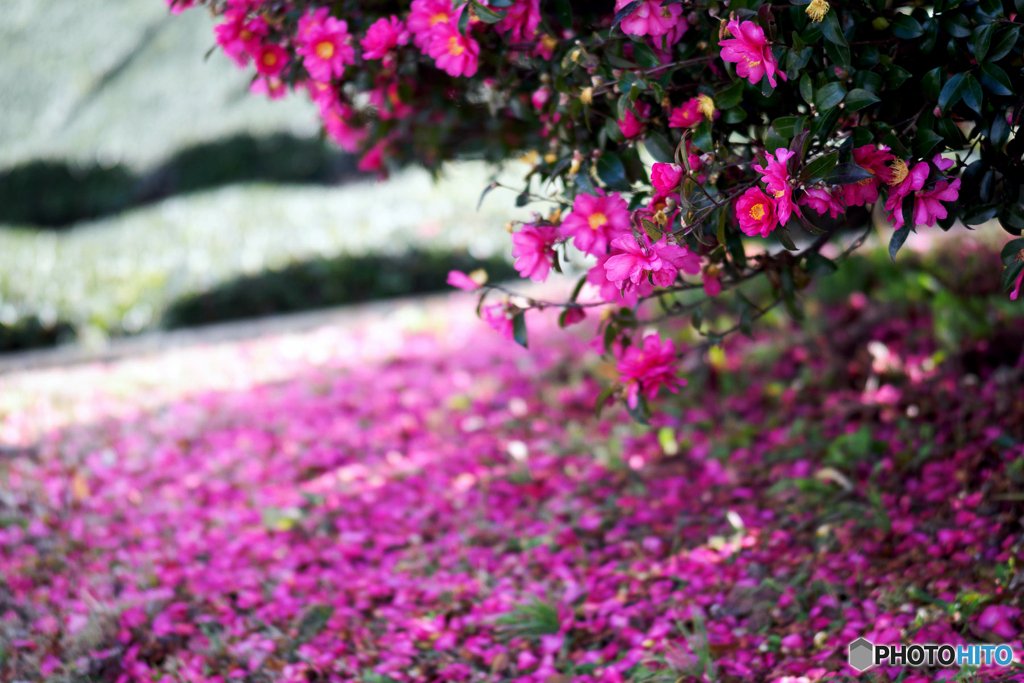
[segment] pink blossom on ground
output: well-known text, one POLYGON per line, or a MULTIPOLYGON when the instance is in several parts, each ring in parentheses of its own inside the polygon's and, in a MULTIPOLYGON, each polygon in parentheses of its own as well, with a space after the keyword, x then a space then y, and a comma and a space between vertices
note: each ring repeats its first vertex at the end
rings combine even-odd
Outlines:
POLYGON ((510 40, 517 43, 528 41, 534 37, 541 20, 540 9, 540 0, 514 0, 512 5, 503 9, 507 14, 496 26, 499 32, 508 32, 510 40))
POLYGON ((563 236, 573 238, 573 243, 576 248, 586 253, 598 256, 605 254, 609 244, 615 237, 630 231, 630 217, 627 204, 617 192, 606 196, 602 190, 598 190, 598 195, 578 194, 575 199, 572 212, 563 220, 561 231, 563 236))
MULTIPOLYGON (((682 6, 678 4, 663 6, 661 0, 643 0, 637 9, 622 19, 620 25, 623 32, 630 35, 645 36, 663 36, 673 29, 683 11, 682 6)), ((615 11, 617 12, 629 5, 632 0, 616 0, 615 11)))
POLYGON ((652 184, 659 194, 666 194, 678 190, 681 181, 685 174, 685 170, 680 166, 676 164, 660 163, 655 163, 652 167, 651 178, 652 184))
POLYGON ((259 74, 268 77, 278 77, 281 73, 287 64, 289 56, 286 50, 278 44, 266 44, 259 49, 254 58, 256 69, 259 74))
POLYGON ((735 211, 742 232, 749 236, 756 236, 767 237, 779 224, 774 201, 766 195, 760 188, 752 187, 735 201, 735 211))
POLYGON ((794 212, 799 214, 799 210, 792 198, 793 188, 789 181, 787 163, 796 153, 784 148, 778 148, 774 155, 767 155, 767 164, 766 168, 754 163, 753 168, 762 175, 762 179, 767 185, 768 194, 774 199, 779 222, 783 225, 787 223, 794 212))
POLYGON ((355 50, 352 44, 352 37, 348 31, 347 22, 328 16, 322 23, 316 23, 308 27, 303 37, 303 41, 296 49, 296 53, 304 58, 303 65, 314 80, 325 82, 343 75, 346 65, 355 64, 355 50))
POLYGON ((403 22, 393 15, 389 18, 381 18, 371 25, 360 44, 363 50, 363 58, 372 60, 383 59, 390 50, 400 45, 406 45, 411 37, 403 22))
POLYGON ((891 172, 888 166, 895 158, 885 146, 866 145, 853 150, 853 156, 854 162, 871 173, 875 177, 852 184, 842 186, 842 198, 845 204, 850 207, 871 204, 878 200, 878 187, 889 178, 891 172))
POLYGON ((699 98, 695 97, 689 99, 680 106, 672 110, 669 117, 669 125, 673 128, 681 128, 694 127, 700 124, 704 117, 700 110, 700 102, 699 98))
POLYGON ((700 273, 700 260, 698 256, 690 252, 686 247, 668 243, 666 235, 653 245, 646 234, 641 235, 639 243, 631 233, 612 240, 612 246, 622 252, 609 258, 605 264, 609 279, 621 288, 636 286, 642 281, 650 277, 654 284, 661 287, 667 287, 674 283, 680 270, 690 274, 700 273))
POLYGON ((635 408, 641 395, 649 399, 654 399, 662 386, 676 394, 679 388, 686 385, 686 380, 677 377, 679 361, 673 341, 669 338, 662 343, 658 334, 645 336, 640 346, 631 346, 626 349, 617 363, 617 370, 626 389, 627 402, 629 406, 635 408))
POLYGON ((456 270, 449 271, 447 279, 447 284, 465 291, 473 291, 479 289, 481 285, 464 272, 456 270))
POLYGON ((737 74, 748 79, 753 84, 757 85, 766 74, 772 88, 777 87, 776 74, 784 81, 788 80, 786 74, 778 68, 778 64, 766 39, 763 29, 754 22, 732 20, 727 25, 728 32, 735 37, 719 41, 722 59, 727 62, 736 63, 737 74))
POLYGON ((543 281, 547 279, 556 255, 553 247, 558 237, 558 228, 554 226, 527 224, 512 236, 513 245, 512 256, 516 259, 515 267, 522 277, 537 281, 543 281))
POLYGON ((828 189, 820 188, 808 188, 798 201, 799 204, 809 206, 821 215, 828 213, 833 219, 846 212, 846 208, 842 201, 838 191, 834 193, 828 189))
POLYGON ((1007 605, 989 605, 982 613, 978 619, 977 624, 980 630, 987 633, 992 633, 1006 640, 1012 639, 1020 633, 1020 629, 1016 625, 1021 613, 1020 609, 1007 605))
POLYGON ((619 120, 618 124, 623 136, 629 139, 634 138, 642 132, 643 128, 643 121, 649 116, 651 108, 650 105, 641 101, 635 102, 636 115, 629 108, 625 111, 623 119, 619 120))
POLYGON ((413 40, 415 45, 426 51, 434 37, 433 28, 439 24, 448 23, 454 19, 455 15, 451 0, 413 0, 407 23, 410 30, 413 34, 413 40))
POLYGON ((427 49, 428 55, 435 60, 438 68, 443 70, 451 76, 456 77, 462 76, 471 77, 477 72, 480 48, 479 44, 475 39, 462 35, 454 23, 439 23, 432 28, 432 38, 427 49))

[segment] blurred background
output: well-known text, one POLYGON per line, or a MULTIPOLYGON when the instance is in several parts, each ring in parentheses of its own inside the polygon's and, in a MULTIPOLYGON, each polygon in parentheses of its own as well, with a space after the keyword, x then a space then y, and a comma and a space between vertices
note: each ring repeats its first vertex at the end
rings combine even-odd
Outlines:
POLYGON ((510 275, 508 235, 499 228, 509 219, 511 202, 496 198, 476 209, 491 170, 473 163, 452 167, 437 183, 425 172, 410 169, 384 182, 357 173, 355 159, 321 139, 315 107, 301 95, 275 101, 248 92, 250 76, 213 48, 213 17, 199 9, 172 18, 161 0, 6 0, 0 29, 0 207, 0 353, 74 342, 96 348, 112 338, 145 332, 443 289, 448 270, 488 266, 493 276, 510 275))

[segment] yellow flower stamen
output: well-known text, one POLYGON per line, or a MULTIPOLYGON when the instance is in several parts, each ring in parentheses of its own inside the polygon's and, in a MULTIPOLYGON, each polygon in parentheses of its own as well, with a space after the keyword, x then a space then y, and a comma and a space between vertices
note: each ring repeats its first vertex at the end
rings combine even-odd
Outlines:
POLYGON ((598 212, 591 215, 588 220, 589 225, 591 229, 596 230, 608 223, 608 220, 605 214, 598 212))
POLYGON ((448 50, 449 54, 456 56, 461 56, 465 52, 465 48, 460 42, 458 36, 453 36, 449 39, 448 50))
POLYGON ((805 10, 806 14, 815 22, 821 22, 827 14, 830 8, 829 3, 825 0, 812 0, 805 10))
POLYGON ((759 203, 753 206, 749 211, 749 215, 756 220, 761 220, 765 214, 765 210, 763 204, 759 203))
POLYGON ((903 182, 909 174, 908 168, 905 162, 901 159, 895 159, 889 166, 891 173, 890 177, 887 182, 891 186, 896 186, 903 182))
POLYGON ((430 26, 449 21, 449 17, 447 13, 440 12, 442 13, 437 13, 431 16, 430 21, 430 26))
POLYGON ((708 120, 712 120, 716 111, 714 101, 711 97, 701 94, 698 97, 698 106, 699 110, 708 120))
POLYGON ((334 56, 335 50, 333 43, 326 41, 321 41, 316 48, 316 54, 322 59, 328 60, 334 56))

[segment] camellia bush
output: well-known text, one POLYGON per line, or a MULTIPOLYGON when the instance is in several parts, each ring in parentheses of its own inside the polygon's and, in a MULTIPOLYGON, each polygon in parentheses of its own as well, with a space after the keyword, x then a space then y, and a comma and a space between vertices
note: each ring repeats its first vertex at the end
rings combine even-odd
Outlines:
POLYGON ((1024 276, 1024 138, 1019 133, 1024 97, 1021 30, 1024 0, 867 0, 837 4, 819 0, 774 4, 758 0, 454 0, 170 0, 173 12, 204 3, 220 18, 215 41, 240 66, 255 69, 252 89, 275 98, 300 91, 318 105, 326 134, 346 150, 361 153, 360 169, 380 173, 414 162, 436 171, 449 158, 480 158, 496 162, 524 156, 532 166, 514 203, 542 207, 531 222, 510 224, 516 268, 522 276, 540 282, 570 261, 588 269, 567 301, 539 301, 484 284, 482 277, 452 272, 451 283, 465 289, 482 289, 480 313, 495 329, 526 345, 526 311, 557 307, 563 327, 600 313, 599 342, 616 360, 621 379, 599 397, 599 406, 618 398, 642 421, 660 388, 677 391, 686 381, 677 374, 681 356, 694 350, 647 332, 653 324, 687 317, 709 347, 733 332, 749 333, 755 321, 780 304, 799 318, 798 292, 863 243, 876 218, 890 225, 889 251, 894 260, 911 231, 962 229, 996 219, 1012 237, 1003 251, 1004 287, 1016 299, 1024 276), (737 286, 764 275, 766 296, 748 297, 737 286), (729 328, 714 327, 724 311, 737 322, 729 328))

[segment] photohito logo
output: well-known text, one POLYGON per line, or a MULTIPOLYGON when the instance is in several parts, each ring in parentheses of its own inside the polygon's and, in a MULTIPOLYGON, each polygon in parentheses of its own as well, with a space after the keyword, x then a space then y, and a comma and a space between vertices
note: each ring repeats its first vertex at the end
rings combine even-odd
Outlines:
POLYGON ((859 638, 848 645, 848 659, 850 666, 860 672, 884 663, 890 666, 905 666, 917 667, 928 666, 955 667, 990 665, 1009 666, 1013 660, 1013 649, 1008 645, 992 645, 982 644, 952 645, 946 644, 876 645, 864 638, 859 638))

